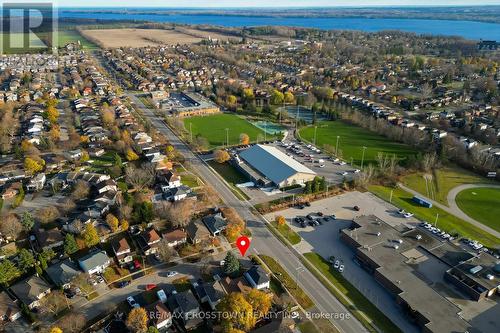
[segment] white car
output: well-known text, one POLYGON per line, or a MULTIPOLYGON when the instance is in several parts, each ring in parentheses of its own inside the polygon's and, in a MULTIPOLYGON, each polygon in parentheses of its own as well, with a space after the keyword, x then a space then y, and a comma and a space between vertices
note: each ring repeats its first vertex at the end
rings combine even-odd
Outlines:
POLYGON ((170 271, 168 272, 167 273, 167 277, 172 277, 177 275, 179 273, 175 271, 170 271))
POLYGON ((162 289, 161 289, 157 291, 157 295, 159 300, 163 303, 165 303, 167 301, 167 297, 165 291, 162 289))
POLYGON ((334 264, 334 268, 337 269, 340 267, 340 263, 339 260, 336 260, 334 264))
POLYGON ((348 173, 346 172, 340 172, 339 175, 344 176, 348 175, 348 173))
POLYGON ((320 168, 324 168, 325 166, 325 164, 323 164, 319 165, 320 168))
POLYGON ((341 274, 344 270, 344 265, 340 265, 338 270, 341 274))
POLYGON ((403 209, 399 209, 398 212, 398 214, 403 215, 407 212, 403 209))
POLYGON ((352 172, 356 174, 361 172, 361 170, 357 169, 353 170, 352 172))
POLYGON ((338 165, 343 166, 347 164, 347 163, 343 161, 342 161, 338 163, 340 164, 338 165))
POLYGON ((133 308, 138 308, 141 306, 135 301, 134 297, 130 296, 128 296, 127 299, 128 304, 133 308))
POLYGON ((414 214, 412 213, 406 212, 408 213, 406 213, 402 215, 406 218, 410 218, 413 217, 414 214))

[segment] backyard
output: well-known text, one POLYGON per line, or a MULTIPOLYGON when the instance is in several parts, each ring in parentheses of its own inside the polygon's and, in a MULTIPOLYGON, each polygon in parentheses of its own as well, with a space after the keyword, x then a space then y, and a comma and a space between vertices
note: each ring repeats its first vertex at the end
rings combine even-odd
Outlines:
MULTIPOLYGON (((263 141, 265 137, 264 131, 255 126, 243 118, 233 114, 221 114, 217 115, 184 118, 184 125, 188 133, 191 129, 193 137, 200 136, 205 137, 208 141, 211 149, 225 145, 228 138, 229 145, 236 145, 240 144, 240 136, 243 132, 248 135, 251 142, 263 141)), ((277 137, 271 135, 267 135, 267 140, 273 140, 277 137)))
POLYGON ((368 130, 339 120, 340 121, 324 121, 320 122, 315 126, 310 126, 300 129, 299 134, 305 140, 313 143, 322 149, 326 145, 336 148, 337 136, 339 137, 338 151, 342 153, 342 157, 347 161, 353 160, 355 164, 360 165, 363 157, 363 146, 367 147, 364 158, 364 164, 375 163, 376 156, 379 152, 386 153, 392 156, 394 154, 400 159, 404 159, 417 153, 412 148, 404 144, 395 142, 368 130), (316 130, 316 140, 314 140, 315 134, 316 130))

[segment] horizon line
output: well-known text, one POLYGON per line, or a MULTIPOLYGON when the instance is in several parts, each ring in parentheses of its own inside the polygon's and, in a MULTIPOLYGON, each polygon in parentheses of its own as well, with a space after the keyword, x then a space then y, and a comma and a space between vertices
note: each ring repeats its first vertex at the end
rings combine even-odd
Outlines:
POLYGON ((354 6, 338 5, 316 6, 291 5, 281 6, 232 6, 234 7, 226 6, 217 7, 205 6, 157 6, 131 5, 123 6, 115 5, 108 6, 82 5, 74 6, 70 5, 58 6, 54 6, 57 8, 96 8, 100 9, 117 8, 154 8, 177 9, 256 9, 260 8, 273 9, 271 8, 282 9, 290 8, 299 9, 344 8, 358 9, 363 8, 425 8, 448 7, 453 7, 457 8, 464 7, 500 7, 500 4, 465 4, 461 5, 447 4, 435 5, 429 4, 425 5, 413 4, 409 5, 364 5, 354 6))

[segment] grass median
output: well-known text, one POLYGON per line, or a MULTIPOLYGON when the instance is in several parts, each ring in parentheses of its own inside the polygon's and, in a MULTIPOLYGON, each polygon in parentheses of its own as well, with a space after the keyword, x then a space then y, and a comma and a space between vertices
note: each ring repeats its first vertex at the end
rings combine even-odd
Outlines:
POLYGON ((492 235, 478 227, 467 222, 437 207, 427 208, 423 207, 412 201, 413 195, 399 188, 392 189, 388 187, 377 185, 373 185, 368 188, 373 193, 384 200, 389 201, 391 190, 393 190, 392 203, 396 206, 414 214, 416 218, 434 224, 437 214, 439 214, 437 226, 442 230, 453 235, 458 235, 476 240, 488 247, 493 248, 497 248, 500 243, 500 239, 492 235))
POLYGON ((280 225, 278 225, 276 221, 271 221, 271 225, 285 238, 293 245, 300 243, 301 239, 301 237, 294 231, 291 228, 288 224, 280 225))
POLYGON ((304 254, 307 260, 322 273, 325 278, 317 276, 323 283, 338 300, 343 303, 364 326, 371 331, 376 332, 377 328, 385 332, 403 332, 394 324, 374 305, 348 281, 339 273, 331 269, 331 265, 323 258, 319 255, 313 252, 304 254), (337 289, 333 288, 329 283, 325 283, 324 278, 333 284, 337 289), (343 296, 347 297, 355 306, 348 303, 343 296), (360 314, 363 313, 373 321, 371 322, 360 314))

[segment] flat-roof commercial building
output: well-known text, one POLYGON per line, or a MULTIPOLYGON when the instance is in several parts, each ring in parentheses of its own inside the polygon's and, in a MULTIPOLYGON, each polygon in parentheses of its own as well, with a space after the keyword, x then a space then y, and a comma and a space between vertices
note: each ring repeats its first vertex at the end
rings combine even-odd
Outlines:
POLYGON ((204 97, 196 93, 190 92, 172 92, 169 97, 161 101, 161 109, 169 112, 172 116, 179 117, 187 117, 213 114, 220 113, 220 108, 216 104, 204 97))
POLYGON ((235 157, 234 161, 237 167, 255 183, 261 186, 269 186, 273 185, 277 187, 283 187, 297 184, 302 185, 316 177, 316 173, 299 162, 272 146, 257 144, 239 152, 235 157))
POLYGON ((362 267, 373 275, 375 280, 394 296, 396 302, 411 319, 425 332, 433 333, 466 332, 471 329, 471 325, 459 315, 461 309, 442 295, 432 288, 425 276, 425 267, 435 260, 441 265, 441 261, 431 253, 433 248, 442 246, 442 242, 420 230, 407 228, 395 229, 375 216, 362 216, 355 219, 349 229, 342 229, 340 236, 341 240, 354 250, 356 258, 362 267))

